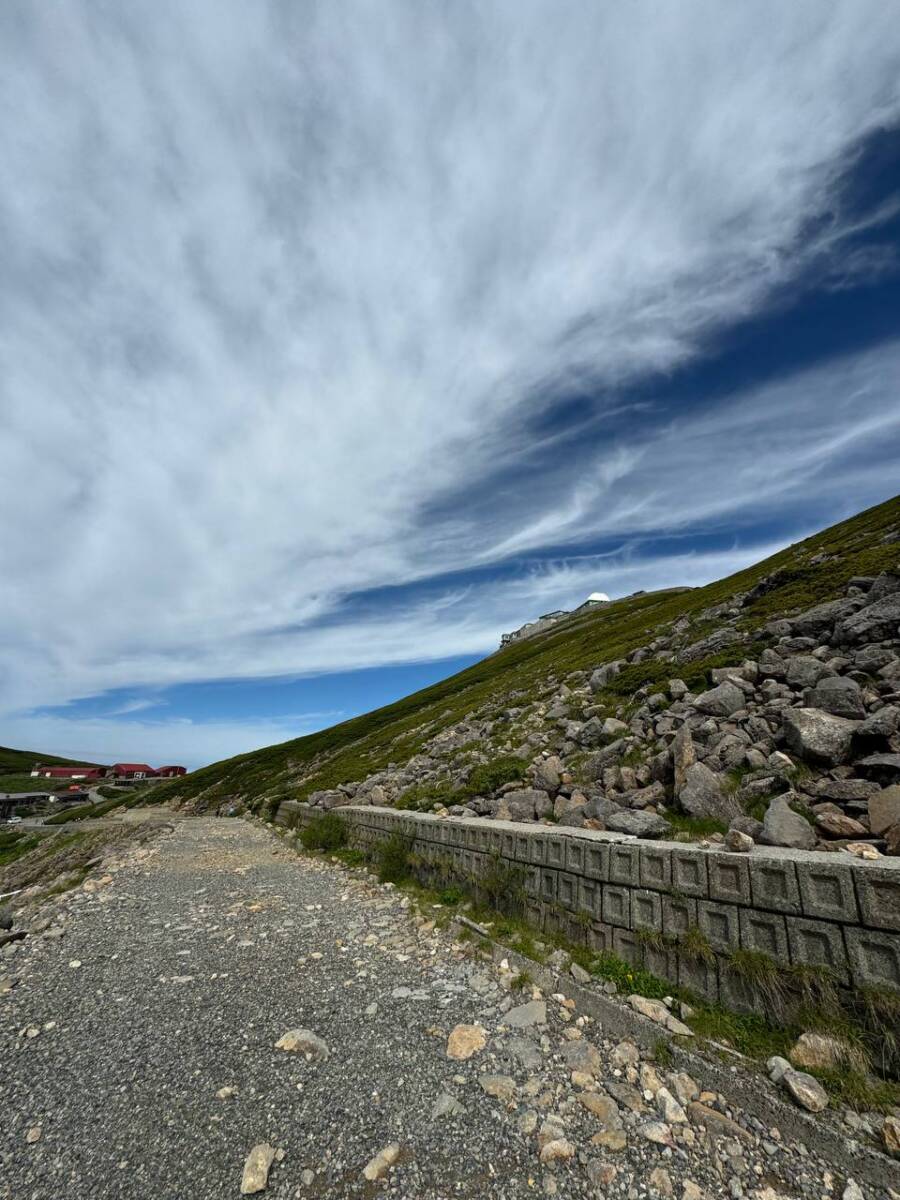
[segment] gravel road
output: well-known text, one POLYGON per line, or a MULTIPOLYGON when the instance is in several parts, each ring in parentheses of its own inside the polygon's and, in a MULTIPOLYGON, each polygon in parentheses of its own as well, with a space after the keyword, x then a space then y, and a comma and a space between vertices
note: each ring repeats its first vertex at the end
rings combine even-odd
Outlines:
POLYGON ((0 994, 0 1197, 18 1200, 107 1199, 176 1200, 239 1196, 246 1157, 261 1142, 276 1150, 264 1195, 282 1197, 516 1198, 541 1194, 596 1197, 841 1196, 847 1181, 839 1171, 729 1109, 722 1097, 700 1096, 714 1116, 700 1119, 695 1101, 703 1082, 665 1076, 630 1045, 607 1043, 598 1027, 561 1002, 512 985, 512 975, 473 958, 471 950, 411 911, 406 900, 357 873, 298 855, 261 827, 236 820, 190 819, 153 844, 103 866, 85 888, 62 899, 50 926, 2 953, 0 994), (311 1031, 326 1042, 329 1056, 317 1059, 275 1048, 278 1038, 296 1028, 311 1031), (484 1027, 470 1036, 486 1044, 464 1060, 448 1057, 448 1036, 458 1024, 484 1027), (397 1160, 374 1181, 362 1174, 374 1155, 394 1145, 397 1160))

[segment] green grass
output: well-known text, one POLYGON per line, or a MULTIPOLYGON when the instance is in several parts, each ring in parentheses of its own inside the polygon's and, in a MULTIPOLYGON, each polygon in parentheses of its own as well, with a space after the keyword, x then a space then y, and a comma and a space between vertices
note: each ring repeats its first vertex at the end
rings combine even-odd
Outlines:
POLYGON ((715 833, 726 834, 728 827, 727 823, 708 817, 695 817, 670 811, 666 811, 665 818, 676 833, 685 834, 693 840, 700 840, 708 837, 715 833))
POLYGON ((348 838, 346 823, 335 813, 329 811, 315 817, 300 833, 300 840, 304 847, 310 850, 317 849, 327 851, 335 851, 345 846, 348 838))
POLYGON ((41 840, 40 835, 28 834, 24 832, 15 832, 7 833, 0 833, 0 868, 14 862, 39 844, 41 840))

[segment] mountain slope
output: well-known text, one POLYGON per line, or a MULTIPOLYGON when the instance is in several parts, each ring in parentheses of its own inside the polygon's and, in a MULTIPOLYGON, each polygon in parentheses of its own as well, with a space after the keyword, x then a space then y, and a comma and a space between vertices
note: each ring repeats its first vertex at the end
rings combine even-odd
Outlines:
POLYGON ((4 747, 0 747, 0 775, 7 774, 28 774, 37 762, 52 766, 87 765, 93 766, 98 764, 87 763, 82 760, 73 759, 4 747))
MULTIPOLYGON (((643 686, 678 676, 692 689, 703 690, 713 668, 735 665, 773 641, 764 631, 773 620, 845 595, 849 580, 895 569, 900 559, 900 498, 896 497, 727 578, 697 589, 656 592, 621 600, 551 628, 546 634, 512 645, 452 677, 390 705, 319 732, 212 765, 155 791, 154 798, 181 801, 204 811, 238 799, 255 809, 268 799, 298 798, 365 778, 396 764, 410 763, 403 785, 416 778, 417 755, 445 734, 459 741, 459 728, 472 732, 471 743, 455 747, 477 765, 509 752, 530 731, 517 725, 517 711, 557 692, 568 675, 576 688, 597 665, 638 655, 604 685, 593 706, 627 714, 641 702, 643 686), (655 645, 661 639, 676 650, 655 645)), ((452 782, 455 786, 461 771, 457 761, 452 782)), ((540 740, 532 736, 532 753, 540 740)))

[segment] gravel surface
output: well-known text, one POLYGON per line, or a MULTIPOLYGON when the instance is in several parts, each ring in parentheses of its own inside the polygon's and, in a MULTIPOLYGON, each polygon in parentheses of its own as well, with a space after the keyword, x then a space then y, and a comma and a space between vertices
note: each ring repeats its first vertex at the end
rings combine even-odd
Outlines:
POLYGON ((258 1147, 245 1178, 271 1163, 265 1196, 294 1197, 518 1198, 542 1193, 567 1197, 712 1197, 843 1196, 848 1164, 829 1165, 730 1109, 724 1097, 702 1093, 699 1081, 668 1076, 628 1043, 615 1044, 567 1001, 543 996, 505 970, 484 963, 389 888, 329 863, 301 857, 261 827, 236 820, 195 819, 178 822, 173 833, 100 868, 83 889, 62 898, 50 927, 2 951, 0 998, 0 1197, 21 1200, 100 1197, 153 1200, 239 1196, 247 1158, 258 1147), (449 1058, 448 1047, 475 1048, 470 1058, 449 1058))

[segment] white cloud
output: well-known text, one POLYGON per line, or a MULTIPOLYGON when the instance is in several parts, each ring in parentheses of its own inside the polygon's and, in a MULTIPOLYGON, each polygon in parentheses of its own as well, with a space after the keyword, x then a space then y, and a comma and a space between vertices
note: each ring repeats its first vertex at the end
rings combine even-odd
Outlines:
MULTIPOLYGON (((549 381, 594 379, 617 406, 616 385, 687 362, 718 327, 749 314, 842 231, 834 183, 865 134, 898 115, 900 36, 891 6, 865 0, 755 4, 457 4, 249 5, 223 0, 105 7, 69 0, 50 7, 12 0, 0 12, 0 103, 6 184, 0 206, 0 405, 0 504, 19 515, 0 533, 0 631, 6 662, 0 708, 10 711, 110 689, 213 677, 312 671, 485 649, 515 607, 505 586, 470 592, 471 603, 341 622, 335 606, 356 590, 398 584, 591 532, 620 536, 719 520, 773 485, 783 499, 844 450, 846 393, 809 376, 735 400, 704 417, 658 429, 653 411, 637 414, 630 434, 572 479, 549 445, 546 486, 530 498, 498 491, 486 519, 431 512, 522 450, 515 428, 549 381), (809 246, 810 219, 832 213, 826 233, 809 246), (797 404, 798 419, 771 423, 780 403, 797 404)), ((841 364, 841 381, 867 379, 852 437, 879 439, 895 418, 896 349, 841 364)), ((524 609, 544 593, 529 575, 524 609)), ((834 501, 841 472, 821 485, 834 501)))

